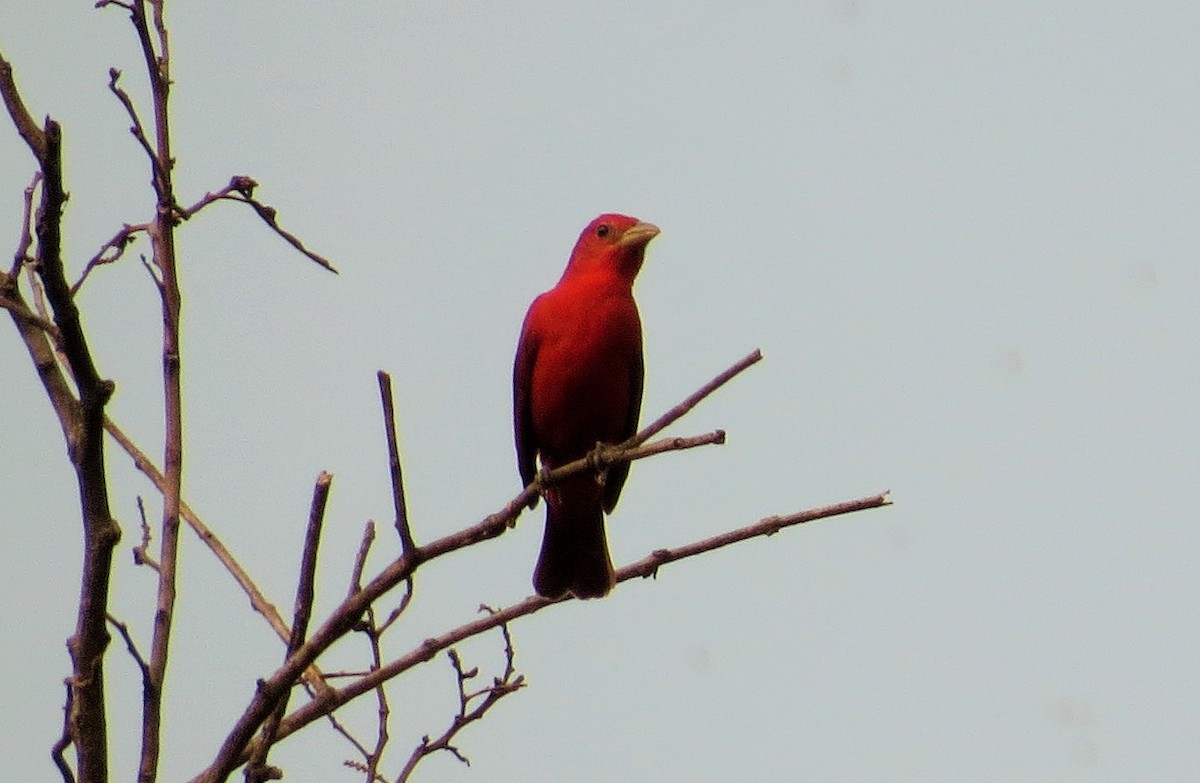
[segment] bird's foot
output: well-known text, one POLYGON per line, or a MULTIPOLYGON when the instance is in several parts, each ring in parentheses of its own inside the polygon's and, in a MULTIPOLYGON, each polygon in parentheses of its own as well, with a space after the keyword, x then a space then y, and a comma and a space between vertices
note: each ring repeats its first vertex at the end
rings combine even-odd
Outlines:
POLYGON ((587 458, 589 466, 593 471, 598 485, 603 486, 606 482, 608 467, 608 453, 610 446, 602 442, 597 442, 595 448, 587 454, 587 458))

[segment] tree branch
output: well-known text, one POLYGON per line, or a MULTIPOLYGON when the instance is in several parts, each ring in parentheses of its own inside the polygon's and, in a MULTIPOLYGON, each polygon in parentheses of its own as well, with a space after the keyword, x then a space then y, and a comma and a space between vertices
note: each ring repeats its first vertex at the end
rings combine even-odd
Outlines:
MULTIPOLYGON (((245 570, 212 529, 186 503, 181 501, 180 508, 181 516, 247 595, 251 608, 262 616, 286 645, 292 631, 277 609, 263 594, 245 570)), ((147 477, 161 493, 165 493, 165 477, 149 457, 134 444, 115 422, 106 416, 105 429, 132 460, 135 467, 147 477)), ((327 687, 319 668, 314 665, 306 669, 306 681, 319 691, 327 687)))
MULTIPOLYGON (((36 272, 50 302, 58 341, 80 394, 77 401, 66 385, 43 326, 27 316, 13 315, 13 320, 28 349, 63 428, 79 491, 84 542, 84 554, 76 628, 68 643, 74 669, 69 683, 72 690, 67 717, 70 741, 76 746, 78 776, 89 783, 104 783, 107 778, 107 751, 103 659, 110 638, 105 623, 113 551, 120 534, 108 505, 102 432, 103 410, 114 389, 111 381, 101 379, 93 362, 78 311, 69 293, 61 251, 61 222, 66 196, 63 185, 61 127, 48 117, 39 131, 18 93, 10 65, 0 57, 0 94, 12 121, 37 160, 42 179, 40 204, 36 220, 36 272)), ((11 314, 26 310, 14 275, 4 275, 0 283, 0 294, 11 314)), ((65 747, 55 746, 58 760, 65 747)), ((23 238, 21 245, 28 251, 29 243, 23 238)))
MULTIPOLYGON (((290 637, 284 655, 285 661, 292 656, 303 642, 306 635, 315 596, 315 574, 319 545, 327 499, 333 477, 322 470, 315 483, 301 562, 294 607, 294 615, 290 637)), ((257 783, 282 777, 282 771, 266 764, 267 755, 274 742, 279 723, 285 713, 290 694, 290 690, 280 700, 273 714, 266 721, 254 753, 246 767, 245 774, 246 783, 257 783)))
POLYGON ((377 374, 384 416, 386 437, 389 455, 389 465, 393 494, 393 503, 395 514, 395 525, 402 544, 402 551, 407 554, 412 553, 415 558, 418 550, 412 534, 408 518, 404 490, 402 471, 399 455, 395 421, 394 404, 390 375, 380 369, 377 374))
MULTIPOLYGON (((418 763, 430 755, 439 751, 447 751, 464 764, 470 767, 470 761, 452 742, 455 736, 469 724, 480 719, 502 698, 525 686, 525 676, 516 673, 514 662, 515 655, 510 633, 506 623, 501 622, 499 626, 504 642, 506 661, 505 669, 501 676, 494 678, 491 685, 480 690, 468 692, 467 683, 478 675, 478 667, 464 671, 458 652, 452 648, 447 653, 456 674, 459 698, 459 710, 448 728, 434 741, 427 734, 414 750, 396 779, 396 783, 408 781, 418 763), (469 706, 480 697, 484 697, 473 707, 469 706)), ((495 615, 495 610, 485 605, 480 610, 495 615)))
POLYGON ((270 228, 300 253, 327 270, 337 274, 338 270, 324 257, 307 248, 300 239, 279 225, 275 208, 261 202, 254 197, 253 192, 259 185, 253 178, 243 175, 235 175, 225 187, 218 191, 207 193, 194 204, 186 208, 177 208, 179 219, 188 220, 213 203, 224 200, 237 202, 249 205, 270 228))
POLYGON ((34 174, 30 183, 23 192, 23 208, 20 237, 18 242, 18 246, 13 258, 13 263, 9 271, 9 277, 15 280, 24 264, 33 260, 29 253, 33 243, 32 229, 32 209, 33 197, 38 185, 42 180, 42 174, 40 170, 34 174))
POLYGON ((148 231, 148 224, 125 224, 113 237, 103 244, 93 257, 87 262, 79 278, 71 287, 71 294, 76 294, 95 267, 114 263, 121 258, 129 245, 133 243, 136 238, 136 234, 148 231))
MULTIPOLYGON (((421 645, 403 656, 341 688, 335 688, 294 711, 281 722, 278 737, 282 739, 385 682, 432 658, 441 651, 490 629, 534 613, 551 605, 575 599, 568 595, 558 599, 547 599, 535 595, 489 615, 464 624, 439 636, 425 640, 421 645)), ((785 528, 829 517, 891 505, 890 494, 886 492, 854 500, 807 510, 784 516, 769 516, 753 524, 676 548, 656 550, 646 557, 618 570, 615 577, 617 584, 636 578, 655 576, 659 568, 668 563, 694 556, 758 536, 769 536, 785 528)))
POLYGON ((34 156, 40 163, 46 155, 46 140, 43 133, 24 104, 15 82, 11 65, 0 53, 0 96, 15 127, 30 148, 34 156))
POLYGON ((132 123, 129 130, 147 157, 152 169, 153 175, 156 181, 160 174, 158 158, 152 145, 147 136, 139 115, 128 93, 117 84, 123 72, 114 67, 109 69, 109 89, 124 107, 132 123))

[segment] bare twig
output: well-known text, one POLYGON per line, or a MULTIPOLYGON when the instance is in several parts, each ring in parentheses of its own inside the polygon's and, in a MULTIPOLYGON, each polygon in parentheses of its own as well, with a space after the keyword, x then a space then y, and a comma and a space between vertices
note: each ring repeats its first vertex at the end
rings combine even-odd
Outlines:
POLYGON ((63 725, 61 735, 52 746, 51 751, 52 760, 59 771, 64 783, 75 783, 75 775, 65 758, 65 750, 71 745, 71 727, 72 703, 74 690, 69 680, 64 683, 66 691, 66 699, 63 709, 63 725))
MULTIPOLYGON (((448 728, 435 740, 426 735, 412 753, 396 779, 396 783, 407 781, 420 761, 437 751, 446 751, 469 767, 471 762, 452 742, 455 736, 469 724, 482 718, 501 698, 525 686, 524 676, 516 673, 514 662, 515 655, 510 633, 506 623, 500 621, 499 625, 504 641, 506 664, 505 669, 501 676, 494 678, 491 685, 475 691, 467 691, 467 684, 478 675, 478 667, 464 671, 458 652, 452 648, 447 653, 456 674, 459 697, 459 711, 448 728), (474 708, 469 705, 482 697, 474 708)), ((497 611, 485 605, 480 609, 494 616, 497 611)))
POLYGON ((154 149, 146 133, 140 118, 131 98, 125 90, 117 84, 123 72, 114 67, 109 69, 109 90, 114 94, 125 109, 132 123, 129 130, 145 153, 155 173, 155 179, 159 174, 158 169, 160 164, 154 149))
POLYGON ((364 533, 354 563, 348 591, 348 596, 361 590, 361 582, 363 573, 368 555, 375 538, 375 524, 369 519, 364 528, 364 533))
POLYGON ((33 221, 32 202, 38 185, 42 179, 42 174, 40 170, 34 174, 30 183, 23 192, 23 205, 21 229, 18 245, 13 257, 13 263, 9 272, 9 277, 16 279, 23 264, 33 260, 29 253, 33 240, 32 229, 33 221))
POLYGON ((120 621, 110 613, 107 617, 108 622, 116 629, 126 643, 127 650, 139 668, 142 674, 143 686, 148 682, 149 674, 149 667, 134 641, 126 623, 120 621))
POLYGON ((393 492, 393 502, 395 514, 395 525, 402 544, 402 551, 419 559, 418 549, 413 537, 407 514, 401 465, 398 448, 394 409, 394 402, 390 375, 380 369, 377 374, 384 416, 385 428, 389 457, 390 474, 393 492))
POLYGON ((408 607, 413 597, 413 580, 410 575, 405 581, 406 588, 403 596, 400 602, 389 614, 384 623, 379 626, 379 634, 381 635, 387 631, 399 618, 408 607))
POLYGON ((701 401, 743 371, 763 358, 760 349, 755 350, 719 374, 691 395, 644 428, 622 446, 640 445, 687 413, 701 401))
MULTIPOLYGON (((149 226, 145 224, 124 224, 122 228, 116 232, 113 237, 103 244, 93 257, 87 262, 81 275, 71 288, 71 294, 76 294, 95 267, 114 263, 122 257, 128 246, 134 242, 136 234, 148 231, 149 226)), ((155 278, 156 284, 159 279, 155 278)))
MULTIPOLYGON (((377 719, 376 724, 376 741, 372 750, 365 757, 367 769, 365 770, 368 781, 378 778, 378 768, 390 738, 389 731, 390 708, 384 684, 381 683, 375 690, 377 719)), ((379 669, 383 663, 383 656, 380 639, 382 631, 377 627, 374 608, 370 607, 367 612, 368 626, 366 630, 370 645, 372 662, 372 671, 379 669)))
POLYGON ((135 498, 139 514, 142 533, 141 543, 134 548, 133 552, 135 564, 148 566, 156 572, 160 570, 159 564, 149 553, 151 541, 151 529, 147 520, 143 501, 140 495, 135 498))
POLYGON ((258 184, 253 178, 243 175, 235 175, 225 187, 218 191, 207 193, 194 204, 186 208, 177 208, 176 213, 181 220, 188 220, 208 206, 218 201, 227 200, 249 205, 270 228, 299 252, 322 267, 336 274, 338 270, 325 257, 308 249, 301 240, 278 224, 276 209, 259 201, 252 194, 258 184))
MULTIPOLYGON (((315 596, 315 572, 325 509, 333 476, 323 470, 316 479, 305 538, 294 606, 294 615, 291 632, 284 657, 285 661, 293 655, 305 639, 315 596)), ((269 751, 275 740, 275 734, 288 702, 289 691, 280 701, 275 711, 264 725, 255 753, 246 766, 245 777, 247 783, 258 783, 283 776, 277 768, 267 766, 266 761, 269 751)))
POLYGON ((157 778, 161 744, 162 710, 176 594, 176 572, 182 496, 183 457, 182 440, 182 372, 180 322, 182 298, 177 275, 174 208, 176 203, 172 179, 173 160, 169 116, 170 70, 167 56, 168 36, 162 21, 162 0, 131 0, 127 8, 141 48, 150 89, 153 124, 152 132, 144 128, 127 95, 117 84, 119 71, 110 71, 110 88, 128 111, 134 124, 133 133, 150 160, 156 212, 147 227, 160 298, 163 325, 161 346, 164 410, 163 467, 164 474, 157 598, 149 660, 150 678, 144 697, 138 783, 153 783, 157 778), (156 51, 146 4, 150 4, 158 43, 156 51))
POLYGON ((37 124, 24 104, 14 80, 11 64, 0 55, 0 96, 18 132, 25 141, 38 161, 42 161, 46 154, 46 141, 43 131, 37 124))

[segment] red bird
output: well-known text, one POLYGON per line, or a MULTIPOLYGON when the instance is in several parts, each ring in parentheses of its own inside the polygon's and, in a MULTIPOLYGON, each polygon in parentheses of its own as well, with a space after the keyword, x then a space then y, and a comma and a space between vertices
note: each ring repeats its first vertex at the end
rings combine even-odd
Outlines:
MULTIPOLYGON (((579 237, 563 275, 555 287, 536 297, 526 314, 515 357, 513 377, 515 445, 520 476, 527 486, 537 476, 536 457, 547 470, 583 458, 600 443, 620 443, 636 433, 643 388, 643 358, 641 320, 631 290, 642 264, 646 244, 659 233, 658 227, 621 214, 604 214, 592 221, 579 237)), ((628 462, 611 467, 603 477, 584 472, 546 489, 547 517, 541 550, 532 581, 537 594, 554 599, 571 593, 580 598, 603 597, 614 587, 614 574, 605 536, 604 513, 613 511, 628 473, 628 462)))

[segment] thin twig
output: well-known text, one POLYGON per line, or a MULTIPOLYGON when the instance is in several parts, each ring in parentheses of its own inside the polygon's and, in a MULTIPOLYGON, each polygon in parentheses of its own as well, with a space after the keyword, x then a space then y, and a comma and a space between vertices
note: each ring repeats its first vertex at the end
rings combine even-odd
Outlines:
MULTIPOLYGON (((134 242, 138 233, 147 232, 149 228, 148 224, 125 224, 113 237, 103 244, 100 248, 86 264, 83 271, 77 281, 72 285, 71 290, 72 295, 76 294, 95 267, 114 263, 123 256, 127 247, 134 242)), ((159 279, 155 278, 156 284, 159 279)))
POLYGON ((161 569, 158 563, 150 554, 149 550, 151 542, 151 530, 146 515, 142 497, 138 494, 136 501, 139 514, 142 533, 141 543, 133 549, 134 561, 136 565, 145 565, 157 572, 161 569))
POLYGON ((23 205, 21 229, 18 245, 13 257, 13 263, 9 272, 9 277, 15 279, 24 264, 33 260, 29 253, 33 240, 33 213, 32 209, 33 199, 37 186, 42 180, 42 174, 40 170, 34 174, 30 183, 23 192, 23 205))
MULTIPOLYGON (((396 779, 396 783, 402 783, 408 780, 418 763, 430 755, 439 751, 446 751, 469 767, 471 762, 452 742, 455 736, 469 724, 480 719, 502 698, 525 686, 524 676, 516 673, 514 661, 515 653, 507 623, 501 622, 499 626, 504 641, 506 664, 502 675, 494 678, 491 685, 475 691, 467 691, 467 683, 478 675, 478 667, 464 671, 460 657, 455 649, 449 649, 448 656, 456 675, 459 699, 459 711, 443 734, 432 741, 427 734, 414 750, 396 779), (484 697, 475 707, 471 707, 471 702, 484 697)), ((479 610, 495 616, 496 610, 483 604, 479 610)))
MULTIPOLYGON (((152 783, 158 778, 161 747, 162 718, 177 587, 177 568, 183 480, 183 440, 182 355, 180 320, 182 296, 177 273, 177 249, 174 237, 176 201, 172 176, 174 162, 170 130, 170 71, 166 53, 168 39, 161 17, 163 0, 131 0, 130 19, 140 45, 150 90, 153 132, 135 130, 134 134, 149 158, 155 199, 155 213, 147 228, 153 266, 156 270, 162 320, 161 348, 163 400, 163 476, 158 588, 150 646, 150 681, 144 696, 138 774, 138 783, 152 783), (145 5, 151 4, 159 45, 156 53, 145 5)), ((110 87, 129 111, 132 106, 115 82, 120 72, 110 72, 110 87)), ((142 128, 135 112, 131 112, 136 130, 142 128)))
POLYGON ((386 632, 399 618, 409 606, 413 597, 413 580, 411 575, 405 580, 406 590, 400 602, 389 614, 387 618, 378 630, 380 635, 386 632))
POLYGON ((354 563, 348 590, 348 596, 352 595, 360 590, 362 585, 362 576, 368 555, 375 538, 375 523, 369 519, 364 528, 363 536, 354 563))
MULTIPOLYGON (((370 750, 347 733, 343 732, 359 752, 365 763, 361 764, 348 760, 344 764, 365 773, 367 781, 384 781, 377 771, 389 738, 388 727, 390 712, 385 686, 381 684, 376 690, 377 710, 376 746, 370 750)), ((368 521, 354 563, 348 596, 352 596, 362 589, 362 575, 368 554, 375 537, 375 526, 373 521, 368 521)), ((371 670, 378 669, 382 664, 381 636, 386 627, 382 629, 377 626, 374 605, 368 607, 360 630, 367 636, 372 658, 371 670)), ((410 579, 406 594, 400 608, 394 614, 398 615, 411 597, 412 584, 410 579)))
POLYGON ((312 251, 297 237, 278 224, 276 208, 265 204, 255 198, 252 191, 259 185, 253 178, 243 175, 235 175, 225 187, 218 191, 207 193, 191 206, 186 208, 176 208, 177 217, 186 221, 211 204, 224 200, 237 202, 249 205, 270 228, 299 252, 322 267, 336 274, 338 270, 323 256, 312 251))
POLYGON ((389 458, 389 465, 393 494, 393 502, 395 514, 395 525, 402 544, 402 551, 406 554, 412 553, 416 558, 418 549, 413 537, 407 513, 402 472, 398 447, 394 408, 394 401, 390 375, 382 370, 378 370, 377 377, 381 396, 389 458))
POLYGON ((46 154, 46 139, 43 131, 37 124, 24 104, 15 83, 11 64, 0 55, 0 96, 18 132, 25 141, 38 161, 42 161, 46 154))
POLYGON ((65 751, 72 743, 71 727, 72 703, 74 690, 69 680, 64 683, 66 687, 66 699, 63 709, 63 722, 62 733, 52 746, 51 751, 51 757, 59 771, 64 783, 76 783, 75 775, 65 758, 65 751))
POLYGON ((645 427, 622 446, 630 446, 642 444, 690 411, 701 401, 740 373, 763 358, 761 350, 756 349, 719 374, 684 400, 669 410, 649 425, 645 427))
MULTIPOLYGON (((374 781, 378 776, 378 769, 390 737, 389 731, 390 711, 385 685, 381 683, 375 690, 376 698, 376 741, 374 747, 366 757, 367 768, 365 771, 368 781, 374 781)), ((372 661, 371 668, 375 671, 383 665, 383 656, 380 639, 382 632, 376 625, 374 608, 370 607, 367 613, 368 628, 366 632, 370 643, 372 661)))
MULTIPOLYGON (((323 470, 316 479, 306 531, 294 606, 294 614, 291 632, 284 657, 285 661, 292 656, 304 641, 312 611, 312 607, 315 596, 315 573, 320 540, 326 506, 333 476, 323 470)), ((266 764, 267 755, 275 740, 275 734, 288 702, 290 692, 281 699, 275 711, 265 723, 254 755, 246 766, 245 777, 247 783, 253 783, 282 777, 277 769, 266 764)))
POLYGON ((158 158, 148 138, 140 118, 130 96, 118 83, 122 74, 121 70, 114 67, 109 69, 109 77, 108 88, 116 97, 123 106, 132 123, 129 131, 142 148, 156 172, 159 166, 158 158))
POLYGON ((144 686, 148 682, 149 674, 149 667, 145 659, 141 654, 130 632, 126 623, 120 621, 110 613, 107 616, 108 622, 116 629, 126 643, 127 650, 141 671, 144 686))

